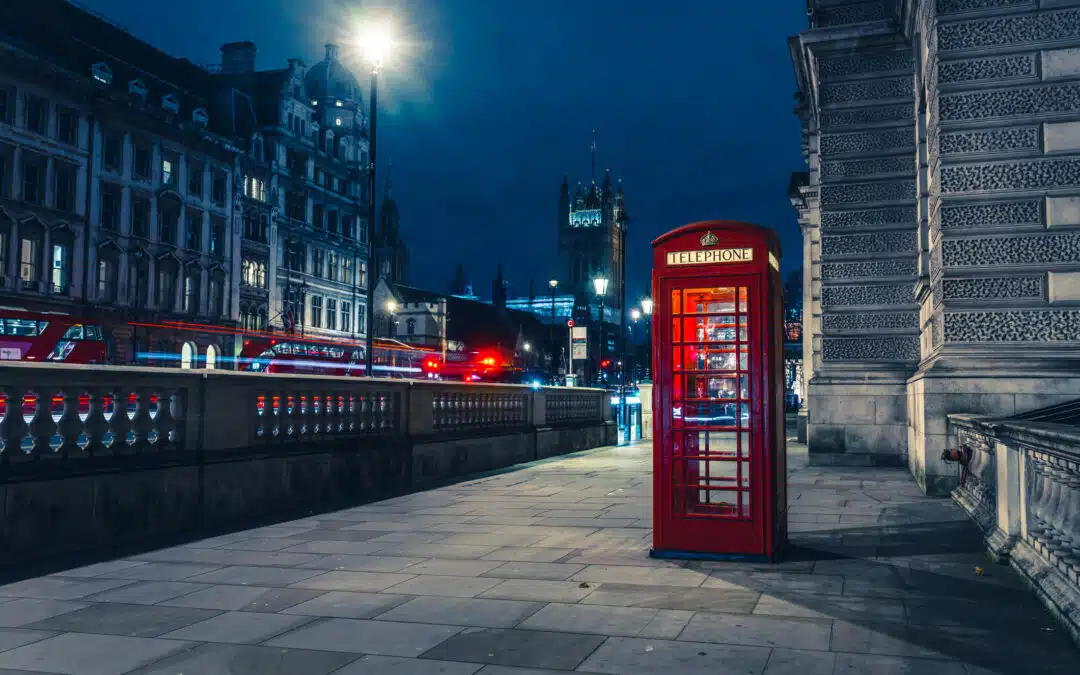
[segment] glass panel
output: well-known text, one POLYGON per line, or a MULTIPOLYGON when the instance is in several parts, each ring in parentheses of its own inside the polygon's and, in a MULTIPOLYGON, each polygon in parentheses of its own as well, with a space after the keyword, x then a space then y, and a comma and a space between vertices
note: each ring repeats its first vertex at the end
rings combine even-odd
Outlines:
POLYGON ((733 346, 721 347, 698 346, 674 347, 674 365, 676 370, 725 371, 736 371, 736 360, 733 346))
POLYGON ((677 318, 672 320, 672 343, 679 343, 683 341, 682 334, 683 336, 682 327, 683 320, 677 318))
MULTIPOLYGON (((674 321, 673 341, 700 342, 736 341, 735 321, 736 317, 732 315, 718 315, 716 316, 704 316, 690 317, 674 321)), ((737 339, 746 341, 747 337, 745 317, 742 317, 741 326, 737 339)))
POLYGON ((728 287, 713 288, 684 289, 685 301, 684 313, 717 313, 726 312, 733 313, 735 309, 735 289, 728 287))
POLYGON ((678 290, 674 290, 672 293, 672 307, 671 311, 673 315, 682 314, 682 291, 678 290))
POLYGON ((748 289, 745 287, 739 287, 739 312, 748 312, 748 289))
POLYGON ((684 403, 677 407, 676 424, 682 426, 710 426, 733 427, 738 424, 738 405, 730 403, 684 403))
POLYGON ((740 389, 739 396, 744 399, 748 398, 748 375, 740 375, 739 380, 739 387, 740 389))
POLYGON ((735 377, 719 377, 701 374, 691 374, 686 376, 687 383, 686 392, 686 399, 730 399, 737 398, 737 381, 735 377))
POLYGON ((707 455, 713 457, 736 458, 738 451, 738 434, 734 431, 701 431, 699 432, 685 432, 685 439, 686 455, 691 456, 707 455))

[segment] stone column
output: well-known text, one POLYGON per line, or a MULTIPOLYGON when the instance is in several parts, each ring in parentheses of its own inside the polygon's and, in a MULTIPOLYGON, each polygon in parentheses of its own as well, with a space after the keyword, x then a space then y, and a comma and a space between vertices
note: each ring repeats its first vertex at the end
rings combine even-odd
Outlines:
POLYGON ((940 16, 930 15, 926 26, 928 179, 928 281, 930 289, 922 303, 928 334, 919 370, 908 383, 913 435, 917 450, 912 469, 927 493, 943 494, 957 485, 956 471, 938 460, 946 438, 946 413, 1015 414, 1080 396, 1080 231, 1080 87, 1080 9, 1075 3, 1044 0, 1038 3, 940 3, 940 16))

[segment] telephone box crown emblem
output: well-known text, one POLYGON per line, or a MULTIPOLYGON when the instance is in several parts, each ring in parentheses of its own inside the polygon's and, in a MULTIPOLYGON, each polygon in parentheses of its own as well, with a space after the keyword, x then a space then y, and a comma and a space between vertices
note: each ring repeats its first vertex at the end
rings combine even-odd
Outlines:
POLYGON ((717 236, 710 231, 703 235, 700 239, 700 244, 704 247, 715 246, 719 244, 719 240, 717 236))

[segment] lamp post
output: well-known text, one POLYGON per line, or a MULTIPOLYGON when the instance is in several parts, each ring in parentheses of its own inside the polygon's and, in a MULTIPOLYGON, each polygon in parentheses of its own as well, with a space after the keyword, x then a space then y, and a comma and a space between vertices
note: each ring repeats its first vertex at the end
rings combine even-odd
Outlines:
MULTIPOLYGON (((632 322, 629 328, 628 332, 632 338, 633 327, 634 327, 640 319, 642 314, 638 308, 633 308, 630 313, 630 317, 632 322)), ((633 378, 633 365, 631 362, 630 367, 630 381, 632 384, 633 378)), ((629 363, 626 356, 624 353, 624 362, 629 363)))
POLYGON ((557 361, 557 353, 556 342, 554 337, 555 323, 555 310, 556 290, 559 284, 558 280, 553 276, 549 282, 549 286, 551 293, 551 324, 549 328, 549 341, 551 352, 551 374, 553 378, 557 373, 558 368, 557 361))
POLYGON ((365 373, 367 377, 373 377, 374 289, 374 249, 376 210, 376 137, 378 72, 393 48, 394 44, 388 24, 376 24, 371 26, 361 42, 367 59, 371 66, 369 142, 369 195, 367 233, 367 306, 370 317, 366 333, 366 346, 365 373))
POLYGON ((594 290, 597 296, 599 305, 599 338, 600 344, 599 348, 600 358, 600 368, 598 372, 598 383, 602 378, 605 346, 604 329, 604 297, 608 288, 609 280, 605 277, 601 276, 593 279, 594 290))
POLYGON ((646 369, 651 382, 651 363, 652 355, 651 332, 651 316, 653 312, 653 300, 650 298, 644 298, 641 302, 641 307, 642 313, 646 318, 646 369))

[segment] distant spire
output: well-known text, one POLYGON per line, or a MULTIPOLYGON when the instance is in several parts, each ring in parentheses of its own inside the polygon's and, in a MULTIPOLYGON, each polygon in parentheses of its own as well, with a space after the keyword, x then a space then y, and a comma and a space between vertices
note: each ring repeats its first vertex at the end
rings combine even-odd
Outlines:
POLYGON ((596 149, 596 131, 594 128, 592 131, 591 154, 591 175, 594 183, 595 181, 595 171, 596 149))
POLYGON ((391 199, 392 195, 392 156, 388 158, 387 176, 386 178, 385 193, 385 199, 391 199))

